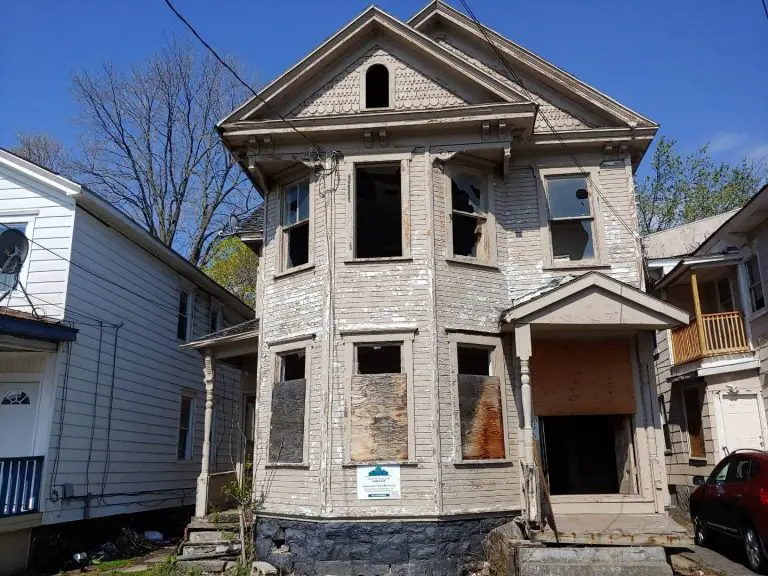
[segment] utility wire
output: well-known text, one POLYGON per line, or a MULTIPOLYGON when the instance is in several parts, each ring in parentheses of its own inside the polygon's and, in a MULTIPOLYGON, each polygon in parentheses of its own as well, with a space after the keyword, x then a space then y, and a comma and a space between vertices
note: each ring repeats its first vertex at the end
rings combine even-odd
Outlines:
POLYGON ((215 58, 224 67, 256 98, 265 105, 285 123, 310 144, 313 149, 319 150, 319 147, 306 135, 302 132, 291 122, 287 119, 254 90, 225 60, 221 58, 212 46, 207 42, 201 36, 192 25, 174 6, 170 0, 164 0, 165 3, 174 14, 190 31, 215 58))
MULTIPOLYGON (((641 238, 634 228, 628 225, 618 212, 607 199, 597 184, 591 177, 570 149, 568 145, 548 118, 544 111, 539 109, 540 114, 550 130, 570 157, 574 164, 581 170, 592 185, 599 196, 625 228, 630 232, 638 243, 642 246, 641 238)), ((482 25, 468 4, 466 0, 460 0, 462 5, 474 23, 485 39, 509 73, 525 93, 529 100, 536 103, 531 93, 525 86, 522 80, 509 63, 501 51, 492 40, 489 35, 485 26, 482 25)))
POLYGON ((768 3, 766 3, 766 0, 762 0, 762 4, 766 15, 766 18, 768 18, 768 3))
MULTIPOLYGON (((49 248, 32 239, 28 238, 29 242, 49 252, 58 258, 67 262, 71 265, 101 280, 141 299, 147 302, 178 313, 179 311, 177 307, 173 306, 153 300, 144 295, 127 288, 123 285, 113 281, 108 278, 89 269, 61 255, 49 248)), ((0 221, 0 225, 7 229, 12 229, 6 224, 0 221)))

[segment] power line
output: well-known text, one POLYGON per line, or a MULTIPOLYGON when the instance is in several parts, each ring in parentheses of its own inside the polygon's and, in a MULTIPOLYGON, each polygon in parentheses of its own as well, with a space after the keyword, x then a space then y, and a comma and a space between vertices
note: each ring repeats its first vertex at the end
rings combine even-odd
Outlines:
POLYGON ((642 246, 641 238, 635 229, 628 225, 618 212, 608 200, 577 158, 570 149, 568 145, 548 118, 544 111, 539 109, 539 105, 535 102, 532 94, 525 86, 522 80, 505 58, 505 56, 492 40, 487 32, 487 29, 480 22, 468 4, 466 0, 459 0, 476 26, 502 63, 507 70, 524 92, 528 99, 535 103, 538 111, 552 133, 568 154, 575 165, 585 174, 587 179, 592 185, 599 196, 625 228, 630 232, 638 243, 642 246))
POLYGON ((766 2, 766 0, 762 0, 762 4, 766 15, 766 18, 768 18, 768 5, 766 2))
MULTIPOLYGON (((137 292, 133 291, 121 284, 115 282, 61 255, 49 248, 32 239, 28 238, 29 242, 49 252, 58 258, 67 262, 71 265, 109 284, 119 288, 147 302, 167 309, 177 313, 179 312, 178 308, 151 299, 137 292)), ((7 229, 12 229, 6 224, 0 221, 0 225, 7 229)))
POLYGON ((165 3, 174 14, 218 61, 224 67, 256 98, 269 108, 271 112, 275 113, 279 118, 309 143, 312 148, 319 151, 319 147, 306 135, 302 132, 291 122, 287 119, 254 90, 231 66, 222 59, 211 45, 202 38, 192 25, 174 6, 170 0, 164 0, 165 3))

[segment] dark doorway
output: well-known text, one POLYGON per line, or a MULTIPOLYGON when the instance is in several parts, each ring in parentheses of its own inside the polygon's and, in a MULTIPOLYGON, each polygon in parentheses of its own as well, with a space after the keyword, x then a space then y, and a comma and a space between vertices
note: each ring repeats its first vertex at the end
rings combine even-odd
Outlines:
POLYGON ((544 464, 552 495, 581 494, 619 494, 619 484, 615 439, 615 415, 590 415, 588 416, 553 416, 541 417, 541 432, 543 439, 544 464))

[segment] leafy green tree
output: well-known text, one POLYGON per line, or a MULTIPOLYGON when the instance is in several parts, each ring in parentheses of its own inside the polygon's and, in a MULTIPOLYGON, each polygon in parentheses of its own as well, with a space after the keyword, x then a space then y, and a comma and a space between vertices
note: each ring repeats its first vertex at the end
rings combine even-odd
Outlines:
POLYGON ((685 157, 676 150, 677 141, 661 136, 651 162, 651 173, 641 182, 636 183, 637 199, 641 231, 644 235, 741 207, 756 193, 765 174, 765 169, 754 162, 744 159, 734 166, 725 162, 717 163, 709 156, 708 143, 685 157))
POLYGON ((259 257, 238 238, 234 236, 230 236, 217 243, 212 249, 211 256, 208 263, 202 268, 211 278, 241 298, 244 302, 253 307, 256 301, 256 288, 259 257))

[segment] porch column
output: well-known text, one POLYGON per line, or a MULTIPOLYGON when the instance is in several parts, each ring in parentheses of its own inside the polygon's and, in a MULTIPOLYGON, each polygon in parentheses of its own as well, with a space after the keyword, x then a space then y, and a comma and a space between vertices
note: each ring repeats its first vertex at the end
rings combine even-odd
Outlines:
POLYGON ((204 357, 205 410, 204 421, 204 430, 201 465, 201 470, 197 484, 195 516, 200 517, 205 516, 207 512, 210 456, 211 434, 214 399, 215 360, 210 350, 206 350, 204 357))
POLYGON ((530 325, 524 324, 515 327, 515 338, 516 354, 519 360, 520 366, 521 398, 523 417, 523 442, 524 450, 522 467, 523 471, 523 488, 527 505, 527 520, 539 523, 538 487, 539 472, 535 463, 532 421, 532 396, 530 366, 530 359, 532 352, 530 325))
POLYGON ((705 331, 702 316, 698 287, 696 270, 692 268, 690 271, 690 279, 694 308, 694 312, 701 352, 706 354, 707 350, 705 331))

